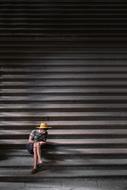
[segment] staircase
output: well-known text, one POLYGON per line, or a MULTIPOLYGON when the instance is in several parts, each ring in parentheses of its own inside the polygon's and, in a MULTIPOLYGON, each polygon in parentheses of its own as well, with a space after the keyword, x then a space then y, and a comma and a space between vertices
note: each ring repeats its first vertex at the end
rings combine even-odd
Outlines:
POLYGON ((93 0, 85 1, 73 0, 66 1, 48 0, 0 0, 0 68, 1 72, 0 77, 0 96, 0 116, 1 120, 0 125, 0 182, 33 182, 46 180, 69 179, 81 179, 87 177, 112 177, 127 176, 127 70, 127 4, 125 1, 93 0), (48 140, 49 148, 43 152, 44 164, 45 169, 43 169, 35 175, 31 175, 32 158, 27 151, 25 147, 30 131, 40 124, 41 121, 46 121, 50 127, 48 140))

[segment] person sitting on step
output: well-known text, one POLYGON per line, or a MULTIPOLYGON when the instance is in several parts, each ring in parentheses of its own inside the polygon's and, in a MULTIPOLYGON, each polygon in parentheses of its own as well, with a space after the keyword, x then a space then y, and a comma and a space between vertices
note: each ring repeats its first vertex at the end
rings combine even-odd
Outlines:
POLYGON ((48 133, 47 131, 49 127, 48 127, 47 123, 42 122, 38 128, 37 126, 37 129, 32 130, 32 132, 30 133, 27 145, 27 149, 29 152, 29 153, 33 154, 33 165, 32 174, 36 173, 37 172, 37 168, 41 165, 42 165, 43 162, 41 156, 41 151, 42 145, 46 144, 47 137, 48 133))

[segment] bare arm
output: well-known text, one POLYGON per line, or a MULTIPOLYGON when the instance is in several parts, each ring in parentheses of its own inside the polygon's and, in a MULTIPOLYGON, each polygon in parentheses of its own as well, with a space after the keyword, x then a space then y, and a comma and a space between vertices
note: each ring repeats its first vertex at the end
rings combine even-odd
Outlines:
POLYGON ((34 143, 33 139, 32 141, 32 136, 30 134, 29 137, 28 142, 30 143, 34 143))

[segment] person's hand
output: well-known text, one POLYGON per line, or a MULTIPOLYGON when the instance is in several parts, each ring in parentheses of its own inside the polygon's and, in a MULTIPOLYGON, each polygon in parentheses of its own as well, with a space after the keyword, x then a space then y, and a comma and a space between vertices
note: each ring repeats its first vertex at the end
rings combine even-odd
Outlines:
POLYGON ((43 141, 40 141, 39 143, 40 145, 45 144, 47 143, 43 141))

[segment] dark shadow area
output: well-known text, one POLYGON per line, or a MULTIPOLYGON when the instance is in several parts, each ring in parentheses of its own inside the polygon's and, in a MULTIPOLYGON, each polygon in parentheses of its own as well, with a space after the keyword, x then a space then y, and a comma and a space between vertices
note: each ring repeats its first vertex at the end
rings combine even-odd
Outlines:
POLYGON ((0 53, 0 57, 3 61, 3 65, 5 63, 16 63, 24 61, 33 60, 36 62, 37 60, 52 59, 55 57, 67 58, 69 56, 73 56, 75 58, 74 54, 84 54, 86 51, 91 54, 91 58, 94 57, 94 52, 92 56, 92 50, 96 50, 96 54, 102 52, 102 48, 105 51, 112 48, 117 49, 127 47, 126 43, 127 37, 127 15, 126 13, 127 5, 125 1, 107 1, 99 2, 95 0, 93 1, 81 1, 75 0, 70 2, 49 0, 51 1, 25 1, 20 0, 17 2, 16 0, 12 0, 7 3, 3 1, 0 2, 1 6, 0 7, 1 22, 0 23, 1 28, 0 33, 0 53))
POLYGON ((0 161, 5 160, 7 160, 9 157, 9 152, 10 154, 11 150, 6 150, 6 151, 2 149, 1 151, 0 149, 0 161))

